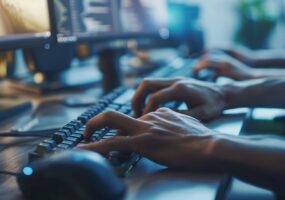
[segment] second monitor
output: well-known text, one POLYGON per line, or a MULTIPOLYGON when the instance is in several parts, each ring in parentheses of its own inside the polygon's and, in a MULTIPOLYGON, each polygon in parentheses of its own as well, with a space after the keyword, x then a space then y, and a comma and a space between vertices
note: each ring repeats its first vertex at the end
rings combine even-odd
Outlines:
POLYGON ((141 36, 158 36, 160 35, 164 37, 168 34, 167 0, 102 0, 98 1, 90 0, 84 0, 80 1, 76 0, 54 0, 54 8, 56 19, 56 26, 57 40, 59 43, 74 42, 87 40, 91 40, 127 38, 135 38, 141 36))

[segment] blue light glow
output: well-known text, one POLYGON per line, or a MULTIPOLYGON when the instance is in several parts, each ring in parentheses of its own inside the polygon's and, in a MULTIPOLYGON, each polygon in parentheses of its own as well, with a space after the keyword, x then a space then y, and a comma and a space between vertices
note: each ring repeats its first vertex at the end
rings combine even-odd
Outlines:
POLYGON ((23 173, 27 176, 29 176, 33 174, 33 169, 30 167, 27 167, 23 168, 23 173))

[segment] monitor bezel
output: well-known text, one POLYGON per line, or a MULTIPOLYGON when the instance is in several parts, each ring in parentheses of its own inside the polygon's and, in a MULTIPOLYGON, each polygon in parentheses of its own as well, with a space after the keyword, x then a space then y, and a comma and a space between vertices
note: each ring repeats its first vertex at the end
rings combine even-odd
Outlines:
POLYGON ((47 2, 50 24, 50 35, 45 37, 46 36, 38 37, 32 35, 34 34, 23 34, 21 35, 26 35, 26 37, 14 38, 10 38, 5 41, 1 41, 0 39, 0 50, 3 51, 9 51, 21 48, 32 48, 44 46, 50 46, 53 42, 54 41, 53 37, 52 22, 52 18, 50 0, 46 0, 47 2))

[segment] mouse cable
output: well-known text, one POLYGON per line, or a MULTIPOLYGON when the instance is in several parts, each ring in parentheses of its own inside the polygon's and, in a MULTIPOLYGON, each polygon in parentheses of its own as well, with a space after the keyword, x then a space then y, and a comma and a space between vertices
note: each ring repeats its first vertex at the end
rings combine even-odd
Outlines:
POLYGON ((20 174, 15 172, 7 171, 0 170, 0 175, 5 175, 18 177, 20 174))
POLYGON ((0 137, 49 137, 57 131, 60 129, 45 129, 47 130, 31 131, 14 131, 4 132, 0 132, 0 137))

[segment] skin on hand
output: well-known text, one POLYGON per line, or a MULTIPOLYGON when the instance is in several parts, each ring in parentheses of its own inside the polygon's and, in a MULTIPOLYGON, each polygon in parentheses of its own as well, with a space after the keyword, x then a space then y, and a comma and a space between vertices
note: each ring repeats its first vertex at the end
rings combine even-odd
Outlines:
POLYGON ((209 130, 197 120, 189 116, 177 113, 168 109, 163 108, 155 112, 147 114, 142 117, 137 119, 131 118, 123 114, 113 111, 106 112, 97 116, 88 122, 85 134, 85 138, 88 139, 95 131, 107 126, 119 130, 120 135, 103 141, 82 146, 80 148, 101 153, 107 153, 111 151, 118 151, 135 152, 158 163, 172 168, 181 169, 208 169, 208 167, 212 166, 208 157, 208 153, 210 150, 214 131, 209 130))
POLYGON ((193 68, 195 74, 197 74, 201 71, 206 69, 210 69, 214 71, 216 77, 218 77, 222 76, 231 78, 235 80, 246 80, 254 78, 253 76, 254 70, 248 66, 237 60, 231 57, 227 56, 212 58, 209 56, 204 56, 200 61, 195 67, 194 70, 193 68))
MULTIPOLYGON (((111 151, 131 151, 136 152, 158 163, 172 168, 190 170, 211 170, 229 173, 245 181, 270 190, 274 191, 279 194, 284 194, 285 176, 284 170, 285 162, 285 143, 284 138, 280 138, 274 139, 270 136, 265 135, 253 138, 218 134, 213 132, 191 117, 177 113, 168 109, 159 109, 158 111, 149 113, 137 119, 131 118, 125 115, 115 112, 107 112, 97 116, 88 122, 85 137, 87 139, 97 130, 106 127, 114 128, 118 130, 117 136, 113 138, 84 146, 80 148, 96 151, 100 153, 107 153, 111 151)), ((216 95, 220 92, 225 96, 227 107, 277 106, 284 107, 284 93, 279 93, 284 89, 285 83, 285 79, 262 79, 258 80, 232 83, 221 88, 221 90, 210 84, 205 86, 201 85, 202 83, 195 81, 190 91, 194 90, 201 100, 205 100, 203 95, 199 96, 200 90, 209 94, 206 99, 215 99, 216 95), (268 98, 263 98, 265 94, 268 98)), ((165 80, 160 79, 158 83, 151 87, 152 90, 143 90, 144 97, 151 93, 150 91, 161 90, 169 87, 168 85, 175 84, 178 80, 171 79, 165 80)), ((219 98, 214 101, 217 103, 219 98)))
POLYGON ((206 121, 215 118, 221 114, 223 110, 227 107, 226 98, 225 94, 222 88, 216 84, 212 83, 208 83, 191 79, 175 78, 177 79, 145 79, 138 88, 136 92, 132 101, 132 106, 135 113, 136 117, 139 117, 150 112, 154 111, 164 104, 173 101, 184 102, 188 105, 188 110, 179 110, 178 112, 192 116, 201 120, 206 121))

